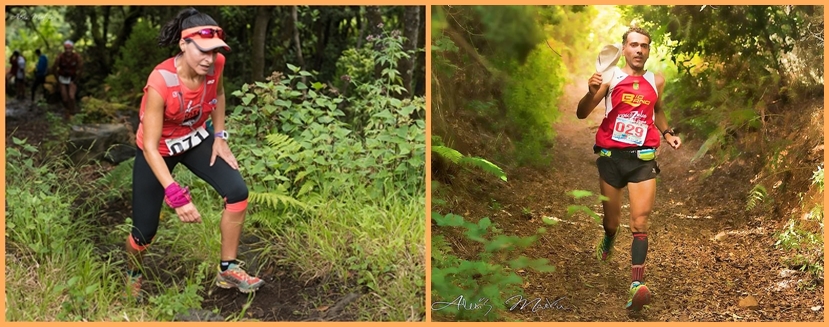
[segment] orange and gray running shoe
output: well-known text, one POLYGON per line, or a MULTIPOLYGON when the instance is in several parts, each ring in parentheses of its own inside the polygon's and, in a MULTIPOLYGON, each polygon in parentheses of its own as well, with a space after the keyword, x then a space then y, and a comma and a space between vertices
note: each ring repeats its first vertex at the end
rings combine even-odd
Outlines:
POLYGON ((217 276, 216 285, 224 289, 238 288, 239 291, 243 293, 249 293, 258 290, 265 282, 260 278, 251 276, 240 267, 244 264, 240 262, 239 264, 231 263, 227 270, 226 269, 223 273, 220 268, 217 276))

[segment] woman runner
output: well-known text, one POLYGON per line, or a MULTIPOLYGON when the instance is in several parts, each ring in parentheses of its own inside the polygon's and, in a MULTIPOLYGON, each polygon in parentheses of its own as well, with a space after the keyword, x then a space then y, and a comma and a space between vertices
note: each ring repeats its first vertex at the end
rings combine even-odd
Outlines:
POLYGON ((225 288, 235 288, 244 293, 253 292, 263 285, 264 281, 245 272, 236 257, 247 205, 248 189, 238 170, 238 164, 228 145, 228 135, 225 129, 225 94, 221 79, 226 57, 217 51, 221 48, 231 50, 224 41, 224 32, 210 16, 190 8, 182 11, 162 28, 158 39, 161 46, 178 45, 181 53, 158 64, 148 78, 140 110, 140 121, 136 137, 137 151, 133 174, 133 227, 126 243, 126 249, 130 258, 127 269, 128 293, 136 299, 141 299, 142 266, 142 253, 152 241, 157 231, 162 202, 173 208, 181 221, 187 223, 201 223, 201 215, 190 199, 187 187, 176 182, 171 174, 179 162, 213 187, 224 200, 225 206, 221 219, 221 261, 218 267, 216 285, 225 288), (216 133, 211 135, 204 126, 210 116, 216 133))

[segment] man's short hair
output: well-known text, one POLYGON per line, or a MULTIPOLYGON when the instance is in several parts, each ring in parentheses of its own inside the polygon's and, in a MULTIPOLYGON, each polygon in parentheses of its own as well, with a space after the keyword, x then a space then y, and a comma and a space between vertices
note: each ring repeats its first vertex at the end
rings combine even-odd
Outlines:
POLYGON ((648 39, 649 44, 651 40, 651 37, 649 33, 644 29, 639 27, 630 27, 623 35, 623 44, 626 44, 628 34, 632 32, 638 33, 644 35, 649 38, 648 39))

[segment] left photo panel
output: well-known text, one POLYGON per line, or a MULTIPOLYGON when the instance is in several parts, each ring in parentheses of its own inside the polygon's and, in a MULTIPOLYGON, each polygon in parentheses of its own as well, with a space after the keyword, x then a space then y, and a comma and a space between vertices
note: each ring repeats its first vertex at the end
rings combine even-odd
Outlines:
POLYGON ((6 107, 5 258, 6 321, 425 321, 426 109, 426 6, 227 6, 5 6, 6 107))

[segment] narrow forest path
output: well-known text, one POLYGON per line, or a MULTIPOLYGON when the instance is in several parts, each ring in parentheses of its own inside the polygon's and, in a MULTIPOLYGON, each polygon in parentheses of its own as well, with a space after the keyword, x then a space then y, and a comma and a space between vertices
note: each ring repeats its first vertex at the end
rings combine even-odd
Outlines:
MULTIPOLYGON (((505 313, 505 318, 526 321, 823 321, 823 285, 809 291, 800 291, 796 286, 806 273, 787 269, 780 263, 781 252, 775 249, 775 232, 781 229, 780 219, 763 219, 745 215, 746 194, 752 187, 751 179, 762 163, 738 162, 724 165, 708 178, 702 178, 703 170, 710 167, 712 159, 707 156, 691 164, 691 160, 703 140, 683 140, 683 146, 675 151, 666 145, 660 147, 657 160, 662 172, 658 178, 656 203, 649 221, 649 250, 647 254, 645 279, 652 293, 652 304, 639 314, 629 314, 624 308, 631 280, 630 247, 632 236, 627 223, 629 213, 627 188, 623 195, 622 223, 615 246, 615 253, 610 262, 601 265, 595 258, 594 247, 603 233, 601 225, 585 214, 567 216, 567 205, 588 203, 585 199, 575 200, 568 193, 573 190, 586 190, 599 195, 598 174, 592 149, 596 130, 603 116, 599 107, 586 120, 578 120, 575 115, 578 100, 588 90, 585 82, 568 86, 560 105, 561 117, 554 127, 556 138, 550 169, 506 169, 509 183, 482 183, 482 189, 457 203, 453 211, 468 217, 488 217, 507 234, 530 235, 538 228, 544 226, 543 217, 553 217, 561 220, 523 254, 531 258, 548 258, 557 269, 551 273, 523 272, 525 299, 557 300, 555 308, 532 310, 532 305, 505 313), (740 300, 752 295, 760 304, 756 308, 739 307, 740 300), (481 204, 481 200, 498 204, 495 208, 481 204)), ((475 249, 456 244, 455 248, 464 257, 471 257, 475 249)), ((601 207, 597 201, 588 204, 601 216, 601 207)))

